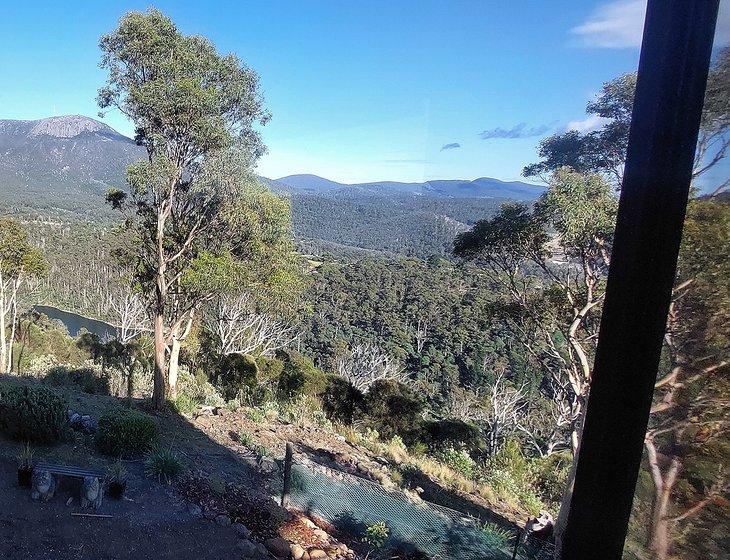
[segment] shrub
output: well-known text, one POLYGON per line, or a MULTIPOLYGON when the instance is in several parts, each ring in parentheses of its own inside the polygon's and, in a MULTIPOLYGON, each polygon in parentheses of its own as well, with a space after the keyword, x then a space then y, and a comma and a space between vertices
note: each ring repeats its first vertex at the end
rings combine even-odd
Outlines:
POLYGON ((264 422, 265 418, 264 413, 260 409, 256 408, 247 408, 245 411, 246 416, 253 422, 259 424, 264 422))
POLYGON ((139 455, 148 451, 157 443, 158 433, 157 422, 153 417, 138 411, 131 409, 114 408, 106 411, 99 420, 98 432, 96 438, 96 444, 103 453, 118 457, 122 456, 127 457, 139 455))
POLYGON ((176 411, 181 414, 190 414, 194 413, 197 409, 199 404, 192 396, 185 392, 180 392, 177 396, 173 402, 173 406, 176 411))
POLYGON ((0 387, 0 430, 12 439, 39 443, 53 443, 60 439, 67 427, 67 402, 52 390, 42 387, 16 387, 0 387))
POLYGON ((145 459, 145 471, 148 476, 158 479, 158 481, 167 483, 168 484, 181 475, 184 470, 184 465, 180 458, 173 452, 171 448, 166 448, 159 446, 154 446, 145 459))
POLYGON ((444 449, 437 454, 437 458, 443 463, 466 478, 473 479, 475 475, 475 463, 468 453, 462 450, 457 450, 452 447, 444 449))
POLYGON ((384 521, 381 521, 368 525, 365 530, 365 534, 362 541, 374 548, 381 548, 387 541, 390 534, 390 530, 384 521))
POLYGON ((498 525, 486 521, 480 528, 486 540, 490 543, 491 547, 499 549, 506 549, 515 535, 510 531, 498 525))
POLYGON ((322 407, 326 415, 331 421, 346 424, 352 424, 356 410, 362 405, 363 399, 362 393, 357 389, 347 380, 337 375, 329 375, 326 380, 326 384, 322 398, 322 407))
POLYGON ((424 403, 411 389, 401 383, 390 380, 379 380, 374 383, 365 396, 361 411, 367 424, 378 431, 383 439, 388 440, 397 434, 407 443, 411 443, 418 439, 421 428, 424 403))
POLYGON ((110 394, 109 380, 99 375, 91 368, 69 368, 63 365, 59 365, 50 369, 42 382, 55 386, 65 386, 74 385, 79 387, 84 392, 91 394, 110 394))
POLYGON ((277 358, 270 358, 261 356, 256 359, 256 362, 259 373, 259 383, 274 384, 278 383, 279 378, 284 369, 284 362, 277 358))
POLYGON ((486 444, 478 427, 472 424, 456 419, 445 419, 445 420, 426 422, 424 425, 424 435, 431 448, 436 450, 449 447, 460 449, 466 449, 471 455, 476 456, 486 450, 486 444))
POLYGON ((241 392, 247 394, 257 386, 258 370, 257 361, 249 355, 235 354, 224 355, 219 366, 219 381, 224 398, 231 399, 238 397, 241 392))
POLYGON ((562 499, 569 470, 570 470, 572 460, 570 452, 563 452, 553 454, 547 457, 533 459, 530 464, 530 470, 533 486, 542 499, 549 503, 559 503, 562 499))
POLYGON ((107 474, 106 478, 108 482, 112 483, 123 484, 127 481, 128 475, 126 470, 121 461, 122 460, 117 459, 107 470, 107 474))
POLYGON ((295 399, 303 395, 314 396, 322 395, 326 386, 326 375, 322 371, 315 367, 311 359, 295 352, 287 352, 278 354, 285 358, 283 370, 279 378, 277 386, 277 398, 282 401, 295 399))

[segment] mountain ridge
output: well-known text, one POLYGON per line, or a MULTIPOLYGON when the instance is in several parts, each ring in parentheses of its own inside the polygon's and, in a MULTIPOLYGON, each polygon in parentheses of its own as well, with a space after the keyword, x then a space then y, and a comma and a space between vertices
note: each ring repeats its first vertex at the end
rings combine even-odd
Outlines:
POLYGON ((281 184, 307 194, 332 194, 353 189, 374 194, 389 194, 393 193, 454 198, 510 198, 518 200, 535 200, 545 191, 543 186, 518 181, 505 181, 488 177, 482 177, 472 180, 453 179, 449 180, 432 180, 421 183, 415 182, 381 181, 348 184, 334 181, 313 174, 297 174, 274 179, 274 183, 281 184))

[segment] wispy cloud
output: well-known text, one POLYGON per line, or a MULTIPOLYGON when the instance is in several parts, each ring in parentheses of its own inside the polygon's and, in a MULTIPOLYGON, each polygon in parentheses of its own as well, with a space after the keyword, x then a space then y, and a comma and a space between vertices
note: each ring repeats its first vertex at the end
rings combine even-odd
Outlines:
POLYGON ((479 137, 485 140, 488 139, 513 139, 533 137, 542 135, 551 128, 547 125, 541 125, 533 127, 527 127, 526 123, 519 123, 510 129, 506 129, 499 127, 485 130, 479 134, 479 137))
POLYGON ((441 151, 455 149, 462 147, 460 143, 448 143, 444 145, 443 145, 441 149, 441 151))
POLYGON ((571 29, 570 33, 579 37, 583 45, 592 47, 609 48, 632 48, 640 46, 642 36, 646 6, 646 0, 616 0, 599 6, 585 22, 571 29))
POLYGON ((592 115, 582 120, 570 121, 565 128, 566 131, 576 131, 582 133, 592 132, 601 128, 604 124, 609 123, 611 119, 604 118, 596 115, 592 115))
MULTIPOLYGON (((643 0, 616 0, 600 5, 585 22, 571 29, 570 33, 578 37, 583 46, 618 49, 625 48, 635 48, 641 45, 647 1, 643 0)), ((717 22, 715 37, 715 47, 720 47, 730 42, 730 2, 721 2, 717 22)))

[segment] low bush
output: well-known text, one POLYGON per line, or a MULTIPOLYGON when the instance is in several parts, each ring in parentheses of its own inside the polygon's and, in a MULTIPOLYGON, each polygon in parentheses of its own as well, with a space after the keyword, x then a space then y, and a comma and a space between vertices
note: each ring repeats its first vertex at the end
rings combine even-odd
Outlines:
POLYGON ((248 394, 257 386, 258 368, 256 360, 252 357, 248 355, 236 354, 230 354, 222 357, 219 367, 219 384, 224 398, 229 399, 237 398, 241 393, 248 394))
POLYGON ((100 376, 92 368, 70 368, 67 366, 55 366, 50 369, 43 380, 43 382, 57 387, 61 386, 74 385, 79 387, 84 393, 88 393, 92 395, 109 395, 109 380, 105 377, 100 376))
POLYGON ((108 410, 100 417, 96 439, 97 446, 103 453, 117 457, 131 457, 143 454, 148 451, 156 444, 158 437, 158 426, 156 421, 153 417, 133 409, 114 408, 108 410))
POLYGON ((473 424, 456 419, 445 419, 443 420, 426 422, 424 425, 424 438, 430 447, 434 450, 449 448, 465 449, 475 458, 486 450, 486 443, 478 427, 473 424))
POLYGON ((326 388, 327 380, 325 373, 315 367, 311 359, 293 351, 291 352, 281 352, 276 356, 283 360, 284 366, 277 383, 277 398, 281 401, 292 400, 304 395, 313 396, 320 396, 326 388))
POLYGON ((67 401, 49 388, 39 387, 0 386, 0 430, 12 439, 40 443, 52 443, 59 440, 67 428, 67 401))
POLYGON ((373 548, 376 549, 382 548, 388 540, 390 534, 390 530, 384 521, 381 521, 368 525, 365 530, 362 540, 367 544, 373 548))
POLYGON ((378 431, 382 439, 388 440, 397 435, 409 444, 418 440, 422 427, 422 415, 425 405, 415 392, 405 385, 391 380, 379 380, 372 384, 364 399, 360 412, 366 424, 378 431))
POLYGON ((331 421, 346 424, 352 424, 357 409, 362 405, 363 399, 362 393, 357 389, 347 380, 337 375, 329 375, 326 380, 326 384, 322 398, 322 407, 324 412, 331 421))
POLYGON ((536 491, 545 502, 554 504, 558 504, 562 499, 565 490, 565 486, 572 461, 571 453, 567 450, 566 452, 556 453, 544 458, 536 458, 531 460, 530 465, 530 469, 532 484, 536 491))
POLYGON ((437 458, 443 463, 467 479, 474 479, 476 466, 474 461, 466 451, 454 449, 452 446, 441 450, 437 455, 437 458))
POLYGON ((161 482, 170 483, 181 475, 184 470, 184 465, 182 461, 172 449, 159 446, 155 446, 147 455, 145 461, 145 471, 148 476, 155 478, 161 482))

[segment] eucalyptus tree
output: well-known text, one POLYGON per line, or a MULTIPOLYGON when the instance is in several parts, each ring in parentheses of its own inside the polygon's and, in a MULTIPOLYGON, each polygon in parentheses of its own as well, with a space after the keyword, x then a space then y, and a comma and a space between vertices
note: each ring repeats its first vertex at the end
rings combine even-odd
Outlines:
POLYGON ((22 289, 30 278, 42 275, 48 266, 42 253, 29 242, 28 234, 19 222, 9 219, 0 219, 0 373, 10 373, 13 361, 12 352, 19 312, 19 298, 22 289))
MULTIPOLYGON (((549 136, 541 141, 537 151, 542 161, 524 166, 523 175, 537 177, 547 180, 551 173, 564 166, 585 173, 601 173, 618 188, 621 184, 636 84, 636 73, 630 73, 606 82, 594 100, 587 105, 586 112, 596 118, 597 128, 586 132, 569 130, 549 136)), ((725 47, 718 54, 713 63, 709 74, 693 172, 694 180, 704 175, 726 156, 730 145, 730 47, 725 47)), ((730 178, 725 178, 721 184, 710 186, 716 194, 724 190, 730 185, 730 178)))
POLYGON ((154 332, 154 405, 160 408, 166 395, 175 397, 180 345, 202 305, 218 293, 233 289, 237 285, 278 286, 294 276, 289 203, 272 194, 259 184, 251 170, 264 148, 255 126, 267 123, 270 114, 264 108, 257 74, 232 54, 220 55, 206 38, 182 34, 171 20, 154 8, 145 13, 131 12, 123 17, 113 32, 101 38, 102 66, 109 71, 107 84, 99 90, 98 103, 102 109, 119 109, 136 126, 136 141, 147 150, 147 158, 130 166, 127 171, 128 192, 111 190, 106 199, 126 214, 126 225, 133 233, 133 241, 127 248, 126 258, 134 262, 135 280, 146 295, 154 332))
POLYGON ((609 266, 617 199, 610 185, 598 174, 583 174, 561 167, 551 178, 548 188, 531 211, 523 204, 507 204, 491 219, 478 221, 472 229, 459 235, 454 242, 454 253, 463 259, 477 261, 491 282, 504 287, 509 297, 504 304, 502 316, 512 335, 540 367, 544 374, 543 393, 560 413, 562 423, 569 426, 571 448, 575 454, 579 444, 581 419, 584 413, 592 374, 592 361, 607 270, 609 266))

